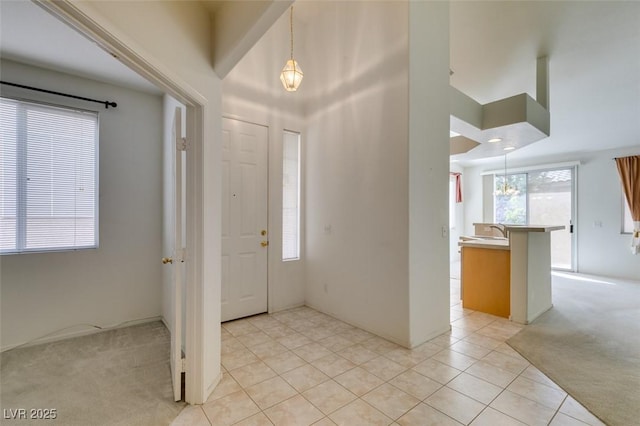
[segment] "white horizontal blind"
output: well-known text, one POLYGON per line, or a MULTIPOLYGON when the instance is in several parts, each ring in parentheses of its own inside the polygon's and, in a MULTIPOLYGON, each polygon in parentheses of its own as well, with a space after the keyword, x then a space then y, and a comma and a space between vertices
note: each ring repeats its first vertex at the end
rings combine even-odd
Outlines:
POLYGON ((282 236, 283 240, 283 260, 292 260, 299 259, 300 255, 300 135, 296 133, 285 131, 283 142, 283 217, 283 232, 282 236))
POLYGON ((0 166, 0 251, 4 253, 88 248, 97 247, 97 167, 98 121, 97 113, 0 98, 0 166))

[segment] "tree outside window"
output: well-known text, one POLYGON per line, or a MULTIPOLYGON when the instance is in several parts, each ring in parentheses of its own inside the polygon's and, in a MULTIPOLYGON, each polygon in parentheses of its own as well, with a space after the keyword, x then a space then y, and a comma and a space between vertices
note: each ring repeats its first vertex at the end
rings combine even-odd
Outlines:
POLYGON ((494 216, 497 223, 522 225, 527 223, 527 210, 526 206, 527 198, 527 174, 513 174, 505 176, 495 176, 494 181, 494 216))

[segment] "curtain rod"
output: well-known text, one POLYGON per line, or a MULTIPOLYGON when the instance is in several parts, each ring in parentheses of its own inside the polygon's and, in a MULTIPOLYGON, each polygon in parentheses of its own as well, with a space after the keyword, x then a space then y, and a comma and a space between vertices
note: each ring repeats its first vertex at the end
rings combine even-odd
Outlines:
POLYGON ((109 101, 105 101, 97 100, 69 94, 43 89, 33 87, 14 83, 4 81, 0 81, 0 84, 3 84, 11 86, 45 93, 77 99, 90 102, 98 103, 104 105, 106 110, 110 107, 117 108, 117 103, 109 101))

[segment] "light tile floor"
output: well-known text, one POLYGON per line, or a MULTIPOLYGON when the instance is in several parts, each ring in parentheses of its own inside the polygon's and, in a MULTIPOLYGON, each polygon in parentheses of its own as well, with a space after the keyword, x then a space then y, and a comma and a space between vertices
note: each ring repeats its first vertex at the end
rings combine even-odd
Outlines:
POLYGON ((307 307, 233 321, 222 325, 222 381, 203 406, 189 406, 172 425, 281 425, 294 426, 317 425, 492 425, 599 425, 603 424, 553 382, 508 346, 505 341, 520 330, 521 326, 499 317, 463 309, 460 302, 459 280, 451 279, 451 330, 412 350, 406 349, 307 307))

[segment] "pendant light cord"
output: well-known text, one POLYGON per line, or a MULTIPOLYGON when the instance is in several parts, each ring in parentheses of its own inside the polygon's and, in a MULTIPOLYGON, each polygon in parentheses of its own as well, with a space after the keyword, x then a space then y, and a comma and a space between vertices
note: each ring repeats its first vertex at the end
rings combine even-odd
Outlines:
POLYGON ((291 34, 290 41, 290 49, 291 57, 292 61, 294 59, 293 52, 294 41, 293 40, 293 6, 291 6, 290 11, 290 36, 291 34))
POLYGON ((287 61, 280 75, 280 79, 286 91, 292 92, 296 91, 302 79, 303 75, 302 70, 298 66, 294 58, 294 40, 293 5, 290 8, 290 57, 287 61))
POLYGON ((503 190, 506 196, 507 190, 507 154, 505 154, 504 169, 504 186, 503 190))

